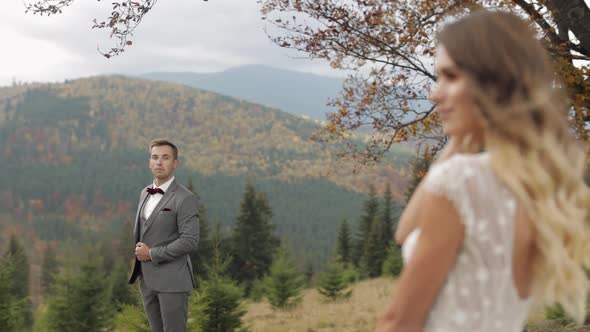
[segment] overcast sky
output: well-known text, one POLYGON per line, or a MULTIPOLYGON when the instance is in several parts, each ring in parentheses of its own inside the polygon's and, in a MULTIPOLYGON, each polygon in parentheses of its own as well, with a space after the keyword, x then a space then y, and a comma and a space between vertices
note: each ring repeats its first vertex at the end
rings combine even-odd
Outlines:
POLYGON ((323 75, 338 76, 343 74, 332 70, 324 61, 295 58, 297 54, 277 46, 270 41, 264 31, 265 21, 261 20, 260 5, 254 0, 160 0, 148 14, 136 31, 132 39, 134 44, 121 55, 110 59, 105 58, 97 52, 97 45, 105 50, 114 45, 115 40, 108 40, 108 31, 92 29, 92 19, 106 20, 111 10, 111 1, 77 0, 61 14, 48 17, 24 13, 24 0, 2 0, 0 15, 0 33, 2 44, 0 48, 0 86, 8 85, 15 79, 22 82, 41 81, 61 81, 65 79, 112 73, 134 74, 157 71, 178 71, 211 72, 248 64, 264 64, 275 67, 310 72, 323 75))

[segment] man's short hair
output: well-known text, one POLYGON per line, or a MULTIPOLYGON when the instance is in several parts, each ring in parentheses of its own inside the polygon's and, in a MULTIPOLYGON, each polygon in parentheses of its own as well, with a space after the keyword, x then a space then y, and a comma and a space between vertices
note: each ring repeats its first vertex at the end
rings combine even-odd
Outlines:
POLYGON ((150 151, 151 153, 151 149, 156 146, 169 146, 171 147, 173 151, 173 155, 175 160, 178 159, 178 150, 177 146, 168 140, 164 139, 155 139, 157 140, 153 140, 150 144, 150 151))

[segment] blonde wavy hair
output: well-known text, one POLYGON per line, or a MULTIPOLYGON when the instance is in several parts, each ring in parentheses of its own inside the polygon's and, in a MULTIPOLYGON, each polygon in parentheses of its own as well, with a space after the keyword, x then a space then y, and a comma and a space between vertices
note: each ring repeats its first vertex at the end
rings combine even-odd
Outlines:
POLYGON ((568 124, 568 107, 566 98, 560 90, 544 47, 536 38, 532 27, 516 15, 508 12, 480 10, 444 27, 437 39, 445 48, 457 66, 465 73, 484 128, 483 146, 473 148, 489 151, 494 172, 511 190, 526 210, 535 228, 538 254, 535 259, 533 295, 538 304, 560 304, 569 316, 579 323, 584 322, 589 282, 585 270, 590 268, 590 192, 584 181, 585 154, 582 148, 575 140, 568 124))

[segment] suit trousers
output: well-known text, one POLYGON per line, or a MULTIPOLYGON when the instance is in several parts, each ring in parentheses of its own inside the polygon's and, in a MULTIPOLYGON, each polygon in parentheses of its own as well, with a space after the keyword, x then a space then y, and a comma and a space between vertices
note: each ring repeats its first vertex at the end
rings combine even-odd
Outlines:
POLYGON ((160 292, 150 289, 142 279, 139 288, 147 318, 152 332, 187 332, 187 321, 188 303, 190 292, 160 292))

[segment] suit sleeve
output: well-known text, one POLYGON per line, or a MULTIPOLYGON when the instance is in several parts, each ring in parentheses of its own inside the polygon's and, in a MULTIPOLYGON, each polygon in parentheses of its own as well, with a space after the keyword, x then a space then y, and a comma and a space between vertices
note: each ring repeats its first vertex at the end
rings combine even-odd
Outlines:
POLYGON ((154 263, 159 264, 167 262, 188 254, 197 250, 199 239, 199 209, 198 211, 199 202, 196 196, 191 194, 184 198, 177 213, 177 223, 179 234, 179 238, 164 246, 151 248, 151 258, 154 263))

